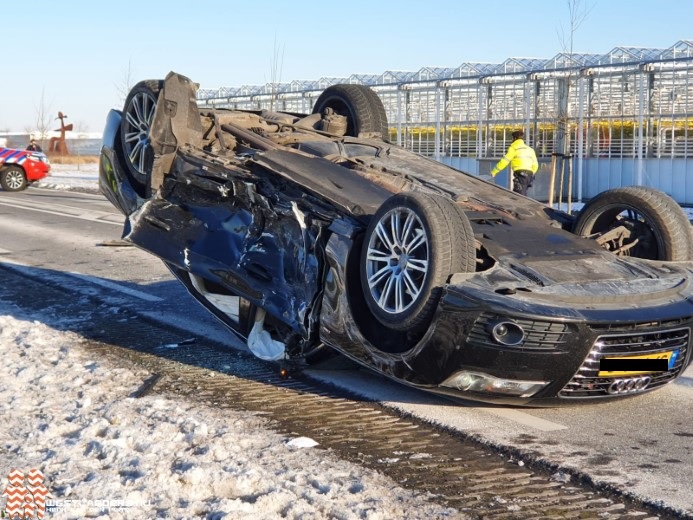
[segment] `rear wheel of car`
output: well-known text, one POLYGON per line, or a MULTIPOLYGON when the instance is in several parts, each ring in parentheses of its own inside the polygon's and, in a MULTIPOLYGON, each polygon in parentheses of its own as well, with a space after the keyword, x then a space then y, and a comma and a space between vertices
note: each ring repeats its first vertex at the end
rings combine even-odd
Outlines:
POLYGON ((6 166, 0 173, 0 185, 4 191, 9 191, 14 192, 23 190, 27 188, 28 184, 27 178, 25 172, 19 166, 6 166))
POLYGON ((334 110, 334 112, 347 118, 347 128, 346 135, 354 137, 365 136, 369 134, 379 134, 384 141, 389 140, 387 116, 383 104, 375 92, 365 85, 347 84, 338 84, 328 87, 318 98, 313 109, 313 113, 322 113, 328 108, 334 110))
POLYGON ((602 237, 607 233, 612 231, 602 245, 620 256, 628 256, 646 259, 669 261, 684 261, 693 258, 693 245, 691 239, 691 226, 686 215, 678 204, 668 195, 652 188, 640 186, 631 186, 604 191, 588 202, 579 214, 573 228, 573 233, 583 236, 598 234, 602 237))
POLYGON ((464 213, 458 210, 452 201, 441 196, 412 192, 393 195, 381 206, 373 217, 367 229, 361 254, 361 283, 366 303, 371 313, 382 325, 398 331, 418 332, 429 324, 440 298, 443 286, 454 272, 474 272, 476 264, 475 243, 471 226, 464 213))
POLYGON ((148 195, 148 191, 153 160, 153 154, 150 143, 150 135, 152 122, 160 91, 163 89, 163 80, 146 80, 138 83, 131 89, 125 101, 121 123, 121 138, 124 160, 129 178, 137 192, 144 197, 148 195))

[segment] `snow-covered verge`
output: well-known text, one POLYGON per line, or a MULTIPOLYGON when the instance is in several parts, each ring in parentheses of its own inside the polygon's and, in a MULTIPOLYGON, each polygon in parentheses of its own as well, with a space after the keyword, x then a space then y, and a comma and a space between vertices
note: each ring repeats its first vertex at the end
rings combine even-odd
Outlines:
POLYGON ((68 190, 97 193, 99 191, 98 184, 98 163, 78 164, 52 164, 50 172, 48 176, 33 184, 33 186, 60 190, 68 190))
POLYGON ((460 512, 431 503, 382 475, 346 462, 300 438, 289 439, 267 429, 266 419, 250 413, 216 409, 199 404, 153 395, 136 398, 131 396, 149 375, 141 369, 101 359, 80 346, 83 339, 76 334, 57 331, 16 308, 0 302, 0 346, 3 352, 3 376, 0 380, 0 411, 3 421, 0 431, 0 478, 5 491, 11 469, 43 471, 49 495, 48 503, 58 508, 46 511, 46 518, 105 518, 308 519, 417 519, 462 518, 460 512))

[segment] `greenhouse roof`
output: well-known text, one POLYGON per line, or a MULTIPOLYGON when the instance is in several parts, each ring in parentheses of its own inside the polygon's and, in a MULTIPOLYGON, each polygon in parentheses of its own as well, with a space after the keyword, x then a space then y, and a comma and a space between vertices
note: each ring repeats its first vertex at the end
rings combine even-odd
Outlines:
POLYGON ((662 52, 659 59, 673 59, 693 56, 693 41, 689 40, 681 40, 671 47, 662 52))
POLYGON ((470 77, 489 74, 497 70, 498 64, 486 63, 464 63, 453 70, 451 75, 448 77, 457 78, 470 77))
POLYGON ((545 59, 529 58, 509 58, 501 64, 497 66, 493 72, 498 73, 508 73, 527 72, 541 68, 545 61, 545 59))
POLYGON ((622 46, 615 47, 605 54, 573 53, 562 52, 549 59, 512 57, 499 64, 466 62, 456 67, 424 67, 416 71, 398 71, 388 70, 379 75, 375 74, 352 74, 346 78, 324 77, 317 80, 294 80, 289 83, 269 84, 262 86, 245 85, 240 87, 223 87, 216 89, 199 89, 197 99, 209 99, 256 95, 260 94, 322 90, 331 85, 338 83, 346 83, 372 85, 388 85, 411 82, 436 81, 451 79, 471 78, 505 74, 523 74, 558 69, 565 69, 599 65, 638 64, 646 62, 693 58, 693 40, 680 40, 668 49, 622 46))
POLYGON ((309 90, 318 88, 316 80, 295 80, 290 83, 290 90, 295 92, 296 91, 309 90))
POLYGON ((348 79, 347 83, 355 84, 374 84, 379 76, 378 75, 364 74, 352 74, 348 79))
POLYGON ((601 55, 580 53, 565 53, 563 52, 544 62, 543 67, 545 69, 554 69, 571 68, 598 64, 601 55))
POLYGON ((657 59, 662 53, 662 49, 645 48, 635 47, 616 47, 602 57, 600 64, 626 63, 627 62, 645 61, 657 59))
POLYGON ((376 84, 390 84, 408 81, 416 74, 416 72, 410 71, 386 71, 377 78, 376 84))
POLYGON ((450 74, 455 70, 451 68, 431 67, 425 67, 417 71, 413 79, 420 81, 426 81, 434 79, 442 79, 450 77, 450 74))

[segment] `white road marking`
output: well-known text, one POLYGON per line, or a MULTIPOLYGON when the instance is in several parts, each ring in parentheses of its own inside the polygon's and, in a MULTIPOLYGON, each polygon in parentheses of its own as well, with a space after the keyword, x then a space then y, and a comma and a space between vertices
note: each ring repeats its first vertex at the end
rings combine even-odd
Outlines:
POLYGON ((11 251, 6 249, 0 248, 0 255, 5 254, 9 254, 13 252, 11 251))
MULTIPOLYGON (((63 271, 61 274, 82 280, 89 283, 96 285, 149 302, 159 302, 164 300, 162 298, 134 289, 127 287, 115 282, 80 273, 63 271)), ((34 266, 14 260, 2 259, 0 265, 4 265, 10 268, 27 274, 31 276, 41 278, 36 272, 32 272, 34 266)), ((56 282, 55 278, 52 274, 49 281, 56 282)))
POLYGON ((134 289, 129 288, 112 281, 103 279, 88 275, 72 272, 65 272, 64 274, 78 278, 93 284, 101 286, 105 288, 113 290, 150 302, 159 302, 164 300, 159 297, 134 289))
POLYGON ((31 186, 30 189, 31 192, 37 191, 40 192, 49 193, 56 196, 60 196, 57 194, 63 194, 67 197, 78 195, 80 199, 86 198, 90 198, 94 200, 98 200, 102 201, 105 200, 104 196, 99 193, 81 192, 76 192, 68 190, 57 190, 53 188, 44 188, 36 186, 31 186))
POLYGON ((0 202, 0 206, 5 206, 56 215, 109 224, 123 227, 124 216, 115 213, 100 211, 84 211, 83 209, 59 204, 50 204, 42 203, 40 208, 38 204, 28 203, 24 201, 20 202, 3 199, 0 202), (52 206, 59 209, 49 209, 45 206, 52 206))

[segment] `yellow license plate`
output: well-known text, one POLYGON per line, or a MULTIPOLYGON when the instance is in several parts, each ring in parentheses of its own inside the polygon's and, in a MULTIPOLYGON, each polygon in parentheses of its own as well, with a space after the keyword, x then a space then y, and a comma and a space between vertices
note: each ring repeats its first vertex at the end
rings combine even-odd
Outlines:
MULTIPOLYGON (((609 357, 603 358, 610 361, 617 360, 619 361, 624 360, 667 360, 667 367, 675 351, 668 351, 654 354, 627 356, 609 357)), ((639 371, 635 370, 622 370, 616 371, 600 370, 598 373, 598 377, 610 377, 629 376, 652 373, 654 370, 643 370, 639 371)))

